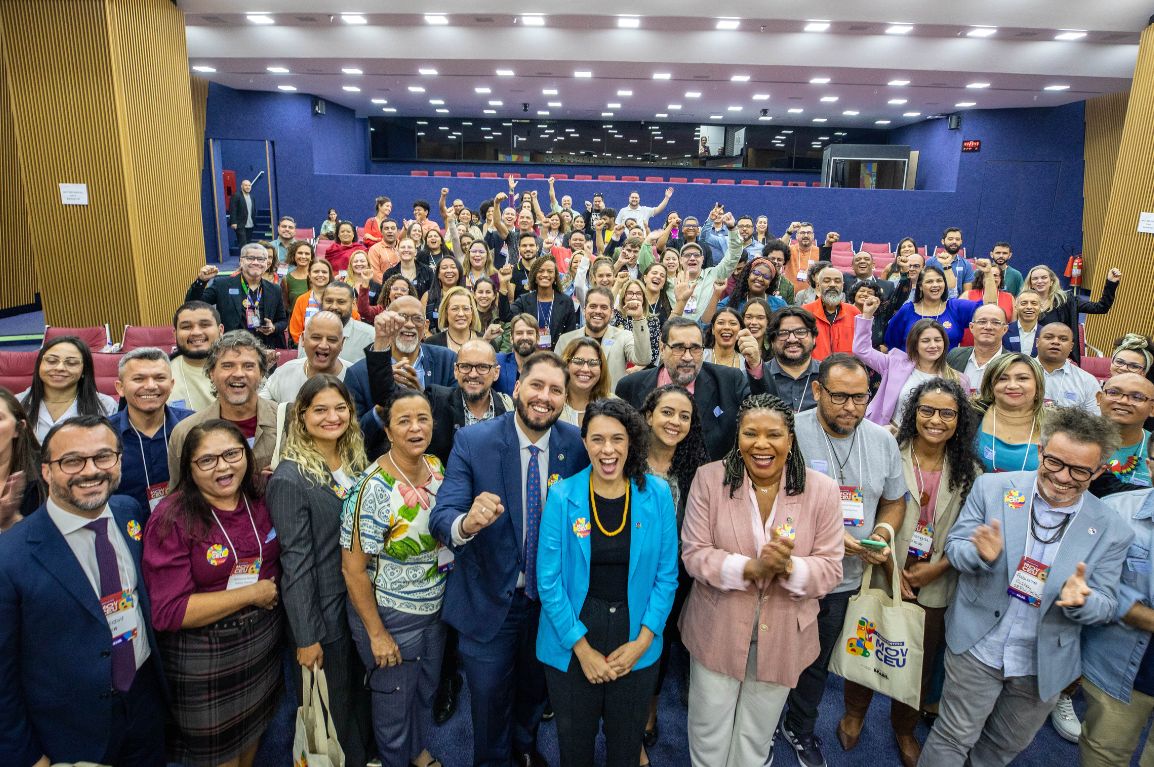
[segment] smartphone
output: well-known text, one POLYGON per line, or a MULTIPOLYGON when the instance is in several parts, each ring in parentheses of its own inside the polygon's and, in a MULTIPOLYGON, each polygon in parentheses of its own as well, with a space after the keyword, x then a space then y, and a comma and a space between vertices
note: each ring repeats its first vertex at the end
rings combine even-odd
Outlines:
POLYGON ((859 545, 878 551, 882 551, 890 545, 883 541, 879 541, 869 538, 858 540, 859 545))

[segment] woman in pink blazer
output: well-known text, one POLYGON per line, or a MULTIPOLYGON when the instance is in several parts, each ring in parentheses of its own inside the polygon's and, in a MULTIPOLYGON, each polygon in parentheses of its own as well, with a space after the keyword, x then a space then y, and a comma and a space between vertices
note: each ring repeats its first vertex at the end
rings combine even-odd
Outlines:
POLYGON ((691 656, 689 718, 690 757, 694 767, 762 767, 771 751, 774 730, 790 689, 818 654, 817 603, 841 579, 844 547, 839 491, 832 479, 807 469, 794 435, 793 411, 782 400, 766 394, 747 397, 739 410, 737 442, 723 461, 706 464, 698 470, 689 492, 682 533, 682 558, 694 583, 679 624, 684 644, 691 656))

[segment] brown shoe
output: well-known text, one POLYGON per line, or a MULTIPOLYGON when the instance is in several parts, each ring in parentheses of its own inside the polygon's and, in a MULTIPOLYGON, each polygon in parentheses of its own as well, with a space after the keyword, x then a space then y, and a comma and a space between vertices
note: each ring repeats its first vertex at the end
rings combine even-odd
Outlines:
POLYGON ((851 716, 847 714, 839 721, 836 731, 837 737, 844 751, 850 751, 858 745, 861 733, 864 726, 864 719, 851 716))
POLYGON ((895 738, 903 767, 916 767, 920 757, 922 747, 914 735, 895 735, 895 738))

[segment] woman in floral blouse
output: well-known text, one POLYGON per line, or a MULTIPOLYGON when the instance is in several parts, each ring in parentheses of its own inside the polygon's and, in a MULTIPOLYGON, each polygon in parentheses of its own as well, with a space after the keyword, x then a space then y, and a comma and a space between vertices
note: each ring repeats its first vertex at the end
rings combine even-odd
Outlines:
POLYGON ((427 749, 432 718, 432 704, 438 681, 445 632, 440 617, 446 574, 452 560, 450 552, 435 541, 428 528, 429 514, 443 480, 443 467, 436 457, 425 454, 431 439, 433 420, 430 403, 423 393, 401 388, 385 413, 386 434, 392 447, 359 479, 344 506, 341 530, 342 568, 353 610, 348 614, 352 636, 365 667, 367 686, 371 692, 373 730, 384 767, 441 767, 427 749))

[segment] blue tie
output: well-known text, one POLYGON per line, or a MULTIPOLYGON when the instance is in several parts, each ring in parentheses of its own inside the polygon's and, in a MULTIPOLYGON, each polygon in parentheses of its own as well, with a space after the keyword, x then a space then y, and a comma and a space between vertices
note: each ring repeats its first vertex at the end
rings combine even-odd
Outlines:
POLYGON ((542 500, 538 456, 542 449, 531 445, 529 449, 530 455, 526 480, 526 526, 524 546, 525 590, 526 596, 535 601, 538 597, 536 579, 537 546, 542 508, 542 500))

